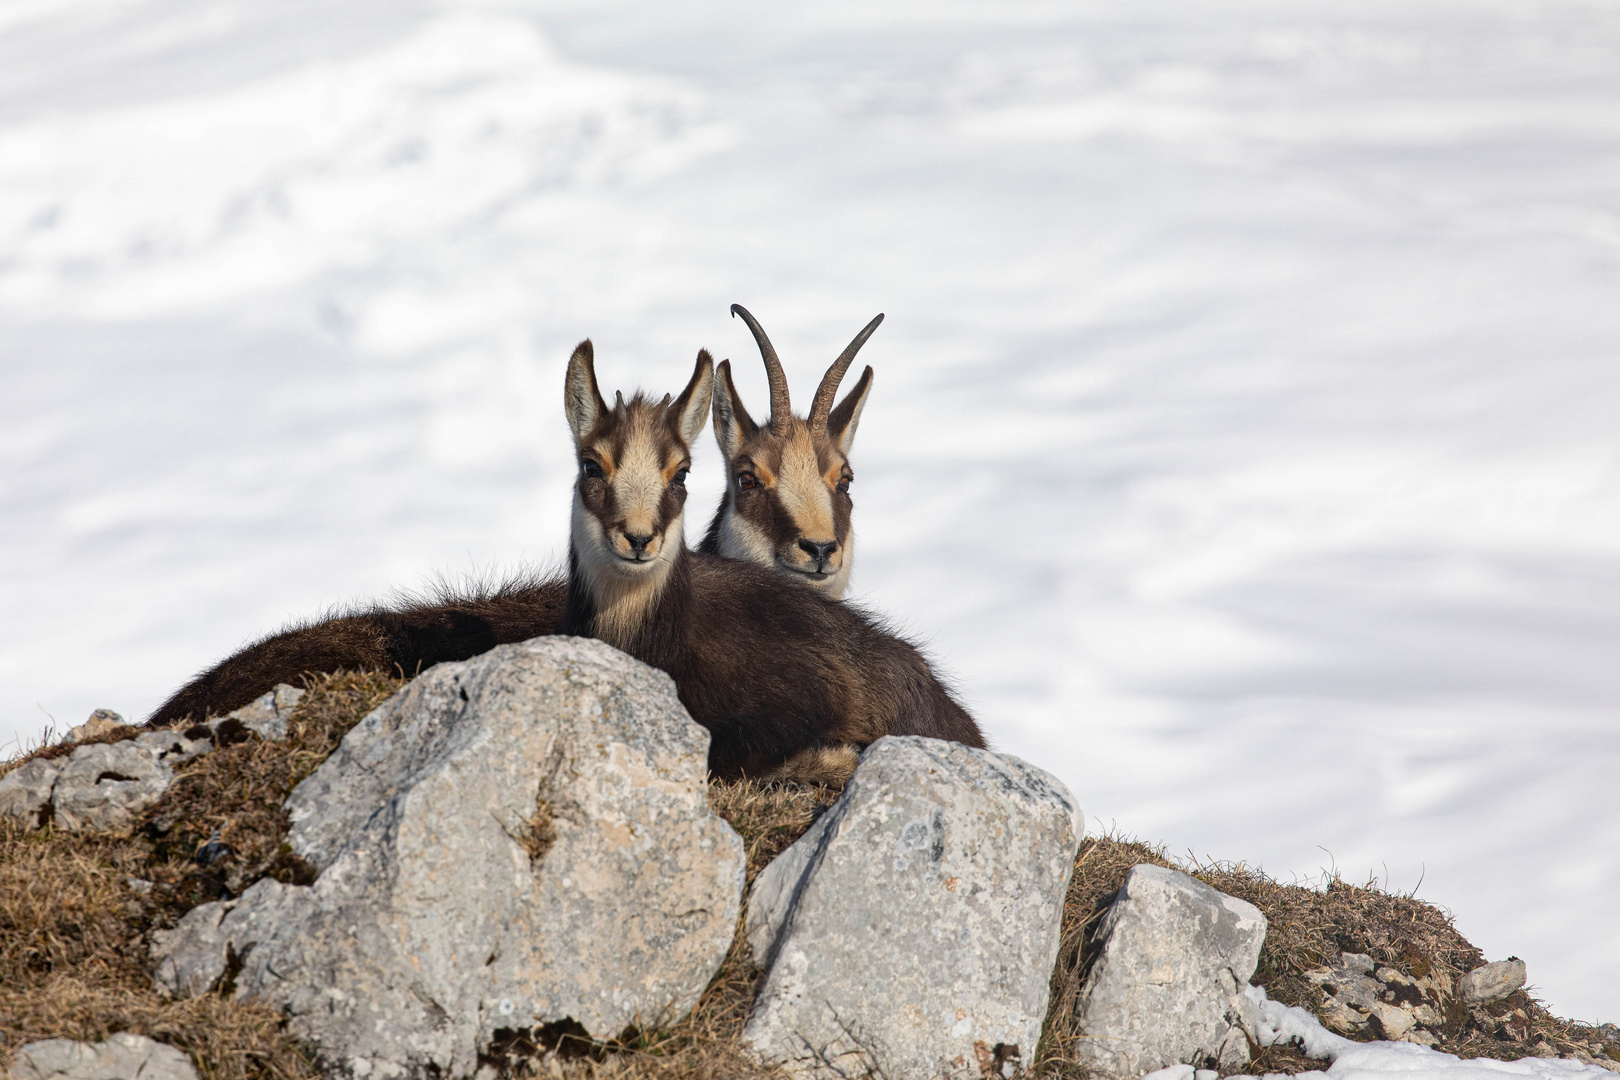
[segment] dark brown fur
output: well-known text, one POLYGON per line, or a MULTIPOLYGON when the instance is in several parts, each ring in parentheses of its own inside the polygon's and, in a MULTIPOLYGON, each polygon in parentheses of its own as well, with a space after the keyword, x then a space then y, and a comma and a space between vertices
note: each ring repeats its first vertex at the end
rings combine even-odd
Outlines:
POLYGON ((638 512, 668 534, 666 569, 605 583, 599 576, 616 574, 613 556, 581 551, 578 525, 571 546, 567 606, 558 632, 599 638, 670 675, 691 717, 711 730, 710 769, 717 777, 769 776, 798 755, 843 746, 863 747, 885 735, 922 735, 982 747, 986 744, 975 722, 936 677, 917 649, 853 606, 828 599, 763 567, 688 549, 679 539, 679 515, 685 492, 678 470, 690 451, 679 430, 683 412, 707 386, 707 354, 701 354, 691 384, 673 404, 636 398, 609 409, 596 391, 592 355, 586 342, 571 361, 570 394, 597 399, 570 413, 582 472, 576 487, 576 513, 593 516, 606 544, 614 544, 623 528, 620 509, 604 499, 602 490, 615 482, 611 460, 623 450, 626 430, 651 443, 664 488, 655 501, 650 487, 638 512), (599 618, 598 597, 600 590, 646 589, 647 603, 620 606, 636 613, 632 620, 599 618))
MULTIPOLYGON (((717 777, 766 776, 800 752, 844 745, 864 747, 884 735, 922 735, 982 747, 986 744, 975 722, 938 680, 918 650, 849 603, 828 600, 755 564, 681 549, 660 596, 634 638, 609 643, 670 674, 690 715, 711 731, 710 769, 717 777)), ((583 582, 571 577, 568 607, 559 630, 564 633, 593 637, 593 606, 583 582)))
POLYGON ((169 726, 189 718, 199 720, 238 709, 281 682, 299 684, 305 674, 371 670, 412 675, 441 662, 470 659, 498 645, 556 632, 566 597, 565 578, 515 579, 491 588, 470 590, 460 595, 446 588, 437 596, 390 609, 380 607, 285 629, 243 648, 195 678, 164 703, 147 719, 148 726, 169 726))

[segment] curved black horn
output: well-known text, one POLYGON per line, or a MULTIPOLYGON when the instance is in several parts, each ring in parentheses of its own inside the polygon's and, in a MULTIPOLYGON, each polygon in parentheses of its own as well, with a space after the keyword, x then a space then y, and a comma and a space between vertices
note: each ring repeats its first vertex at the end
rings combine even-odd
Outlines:
POLYGON ((862 346, 884 319, 884 314, 880 313, 855 337, 824 375, 814 397, 808 419, 809 425, 813 433, 825 433, 829 416, 839 384, 862 346))
POLYGON ((771 408, 769 425, 773 434, 782 435, 786 433, 788 420, 791 416, 791 409, 788 385, 785 374, 772 344, 755 318, 739 304, 732 304, 730 310, 733 316, 741 316, 751 331, 761 352, 769 383, 771 408))

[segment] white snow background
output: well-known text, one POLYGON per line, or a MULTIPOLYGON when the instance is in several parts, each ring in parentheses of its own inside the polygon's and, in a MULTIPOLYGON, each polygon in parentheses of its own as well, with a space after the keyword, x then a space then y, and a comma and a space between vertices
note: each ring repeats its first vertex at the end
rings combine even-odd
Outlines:
MULTIPOLYGON (((28 743, 105 705, 138 719, 196 671, 284 621, 429 580, 560 559, 573 464, 559 397, 568 350, 591 335, 605 386, 678 391, 700 345, 736 362, 749 407, 767 411, 758 353, 728 304, 749 305, 782 351, 802 411, 825 365, 876 311, 889 317, 861 355, 878 373, 856 446, 857 595, 926 643, 998 746, 1058 772, 1095 824, 1291 878, 1333 867, 1443 904, 1492 960, 1518 954, 1553 1010, 1587 1020, 1620 1018, 1620 8, 1606 0, 816 4, 492 3, 389 0, 6 0, 0 22, 0 736, 28 743)), ((706 433, 693 476, 693 542, 720 491, 719 456, 706 433)))

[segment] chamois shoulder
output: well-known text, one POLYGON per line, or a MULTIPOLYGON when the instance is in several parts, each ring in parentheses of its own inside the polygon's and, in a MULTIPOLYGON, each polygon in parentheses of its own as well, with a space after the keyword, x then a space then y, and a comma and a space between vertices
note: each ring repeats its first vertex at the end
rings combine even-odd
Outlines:
POLYGON ((566 594, 566 578, 553 574, 523 574, 494 582, 438 583, 425 595, 397 594, 392 602, 332 612, 316 620, 297 623, 246 645, 196 677, 163 703, 147 720, 148 726, 167 726, 190 718, 198 721, 239 708, 279 683, 299 684, 308 675, 344 670, 376 670, 412 676, 440 662, 469 659, 499 645, 556 632, 566 594))

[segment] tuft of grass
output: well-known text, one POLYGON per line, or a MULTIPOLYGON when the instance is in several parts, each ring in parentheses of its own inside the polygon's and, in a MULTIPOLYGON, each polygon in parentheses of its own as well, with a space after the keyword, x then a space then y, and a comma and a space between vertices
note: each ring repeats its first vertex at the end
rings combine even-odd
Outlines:
POLYGON ((835 803, 841 792, 829 787, 769 783, 753 780, 731 782, 715 780, 709 784, 709 801, 716 814, 726 820, 744 840, 747 860, 747 882, 751 886, 755 876, 769 863, 801 837, 820 816, 835 803))

